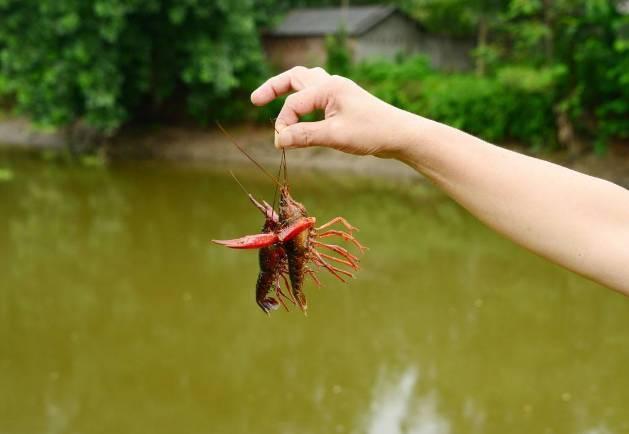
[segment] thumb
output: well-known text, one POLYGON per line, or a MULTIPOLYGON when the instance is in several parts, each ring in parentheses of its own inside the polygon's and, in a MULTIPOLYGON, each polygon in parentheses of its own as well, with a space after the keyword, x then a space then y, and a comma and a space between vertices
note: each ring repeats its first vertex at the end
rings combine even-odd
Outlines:
POLYGON ((276 148, 300 148, 314 146, 329 146, 329 122, 325 120, 314 122, 299 122, 284 128, 275 135, 275 144, 276 148))

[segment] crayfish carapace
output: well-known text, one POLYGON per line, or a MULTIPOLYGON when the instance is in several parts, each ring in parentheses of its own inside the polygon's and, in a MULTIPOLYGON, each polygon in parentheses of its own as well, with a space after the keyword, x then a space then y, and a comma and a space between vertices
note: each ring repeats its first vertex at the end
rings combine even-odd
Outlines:
POLYGON ((240 146, 222 127, 218 125, 223 132, 240 151, 274 181, 280 192, 279 206, 277 211, 265 201, 259 203, 251 194, 246 193, 251 201, 265 216, 265 222, 261 233, 230 240, 212 240, 215 243, 236 249, 260 249, 259 254, 260 270, 256 287, 256 301, 265 313, 278 308, 281 303, 288 311, 282 297, 298 305, 305 315, 307 308, 307 301, 303 291, 305 276, 309 275, 319 287, 320 282, 317 276, 317 269, 325 269, 342 282, 346 282, 345 277, 354 277, 352 272, 338 266, 342 264, 353 270, 359 270, 359 258, 340 245, 325 243, 322 239, 336 236, 352 243, 363 253, 366 248, 354 237, 353 232, 358 230, 342 217, 337 217, 316 228, 316 218, 309 216, 304 205, 293 199, 289 191, 287 179, 286 160, 284 151, 278 177, 271 175, 240 146), (289 289, 290 299, 281 291, 281 282, 289 289), (346 230, 329 229, 333 224, 341 223, 346 230), (274 289, 277 299, 269 295, 274 289), (283 172, 283 181, 279 180, 283 172), (287 274, 290 286, 286 278, 287 274))

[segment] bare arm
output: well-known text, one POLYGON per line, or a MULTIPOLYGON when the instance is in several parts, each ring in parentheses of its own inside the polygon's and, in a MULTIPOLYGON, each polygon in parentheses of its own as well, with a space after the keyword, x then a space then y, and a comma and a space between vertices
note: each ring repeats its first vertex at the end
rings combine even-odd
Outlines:
POLYGON ((609 182, 582 174, 545 161, 522 155, 493 145, 453 128, 395 108, 377 99, 347 79, 329 76, 323 69, 295 68, 269 80, 252 94, 252 101, 257 105, 265 104, 282 93, 297 91, 288 98, 276 122, 277 131, 276 145, 284 147, 327 146, 355 154, 397 158, 425 175, 450 196, 491 228, 547 259, 595 281, 629 295, 629 191, 609 182), (325 120, 311 123, 299 122, 299 117, 316 109, 324 109, 325 120))

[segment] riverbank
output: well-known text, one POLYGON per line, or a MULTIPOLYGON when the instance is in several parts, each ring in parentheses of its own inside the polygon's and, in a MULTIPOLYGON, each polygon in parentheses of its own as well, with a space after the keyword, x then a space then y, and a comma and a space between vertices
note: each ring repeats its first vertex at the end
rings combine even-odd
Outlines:
MULTIPOLYGON (((101 152, 107 160, 159 159, 198 165, 234 165, 246 163, 246 159, 230 141, 217 128, 193 126, 166 126, 125 129, 112 138, 101 138, 81 124, 60 130, 52 131, 35 130, 25 119, 0 119, 0 147, 30 150, 44 150, 61 151, 65 149, 83 150, 92 148, 95 144, 102 144, 101 152)), ((377 175, 404 178, 419 177, 417 173, 397 161, 366 157, 359 158, 323 148, 292 150, 288 155, 291 167, 308 169, 345 171, 367 176, 377 175)), ((629 189, 629 143, 617 143, 612 145, 605 156, 588 154, 575 158, 564 152, 542 153, 533 154, 526 149, 515 147, 511 149, 569 167, 582 172, 615 182, 629 189)), ((225 125, 236 141, 257 160, 272 167, 278 163, 279 155, 273 144, 273 131, 270 126, 251 124, 225 125)))
MULTIPOLYGON (((232 144, 231 140, 216 128, 161 127, 151 131, 142 130, 125 132, 109 142, 107 146, 107 156, 114 160, 133 158, 161 159, 198 164, 211 164, 228 165, 249 164, 247 158, 232 144)), ((374 175, 404 177, 415 177, 419 176, 415 171, 395 160, 385 160, 373 157, 360 158, 328 149, 314 147, 286 153, 291 168, 323 170, 346 171, 365 176, 374 175)), ((224 125, 231 137, 249 154, 259 162, 270 167, 276 167, 282 154, 273 146, 274 132, 271 126, 250 124, 244 125, 224 125)))

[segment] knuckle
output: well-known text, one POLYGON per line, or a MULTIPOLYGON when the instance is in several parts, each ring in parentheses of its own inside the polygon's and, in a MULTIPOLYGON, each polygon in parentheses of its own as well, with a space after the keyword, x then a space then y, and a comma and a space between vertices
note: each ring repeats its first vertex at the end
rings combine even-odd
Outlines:
POLYGON ((291 73, 302 73, 308 70, 307 69, 307 68, 303 66, 299 65, 300 66, 295 66, 292 68, 290 70, 291 73))
POLYGON ((279 76, 275 76, 271 78, 266 82, 270 85, 270 86, 274 88, 279 87, 282 81, 282 78, 279 76))
POLYGON ((330 85, 333 89, 338 90, 339 90, 348 86, 349 86, 350 80, 344 77, 337 75, 332 75, 330 78, 330 85))
POLYGON ((290 95, 286 97, 284 106, 291 107, 291 108, 295 107, 297 100, 296 102, 297 95, 295 94, 290 94, 290 95))

